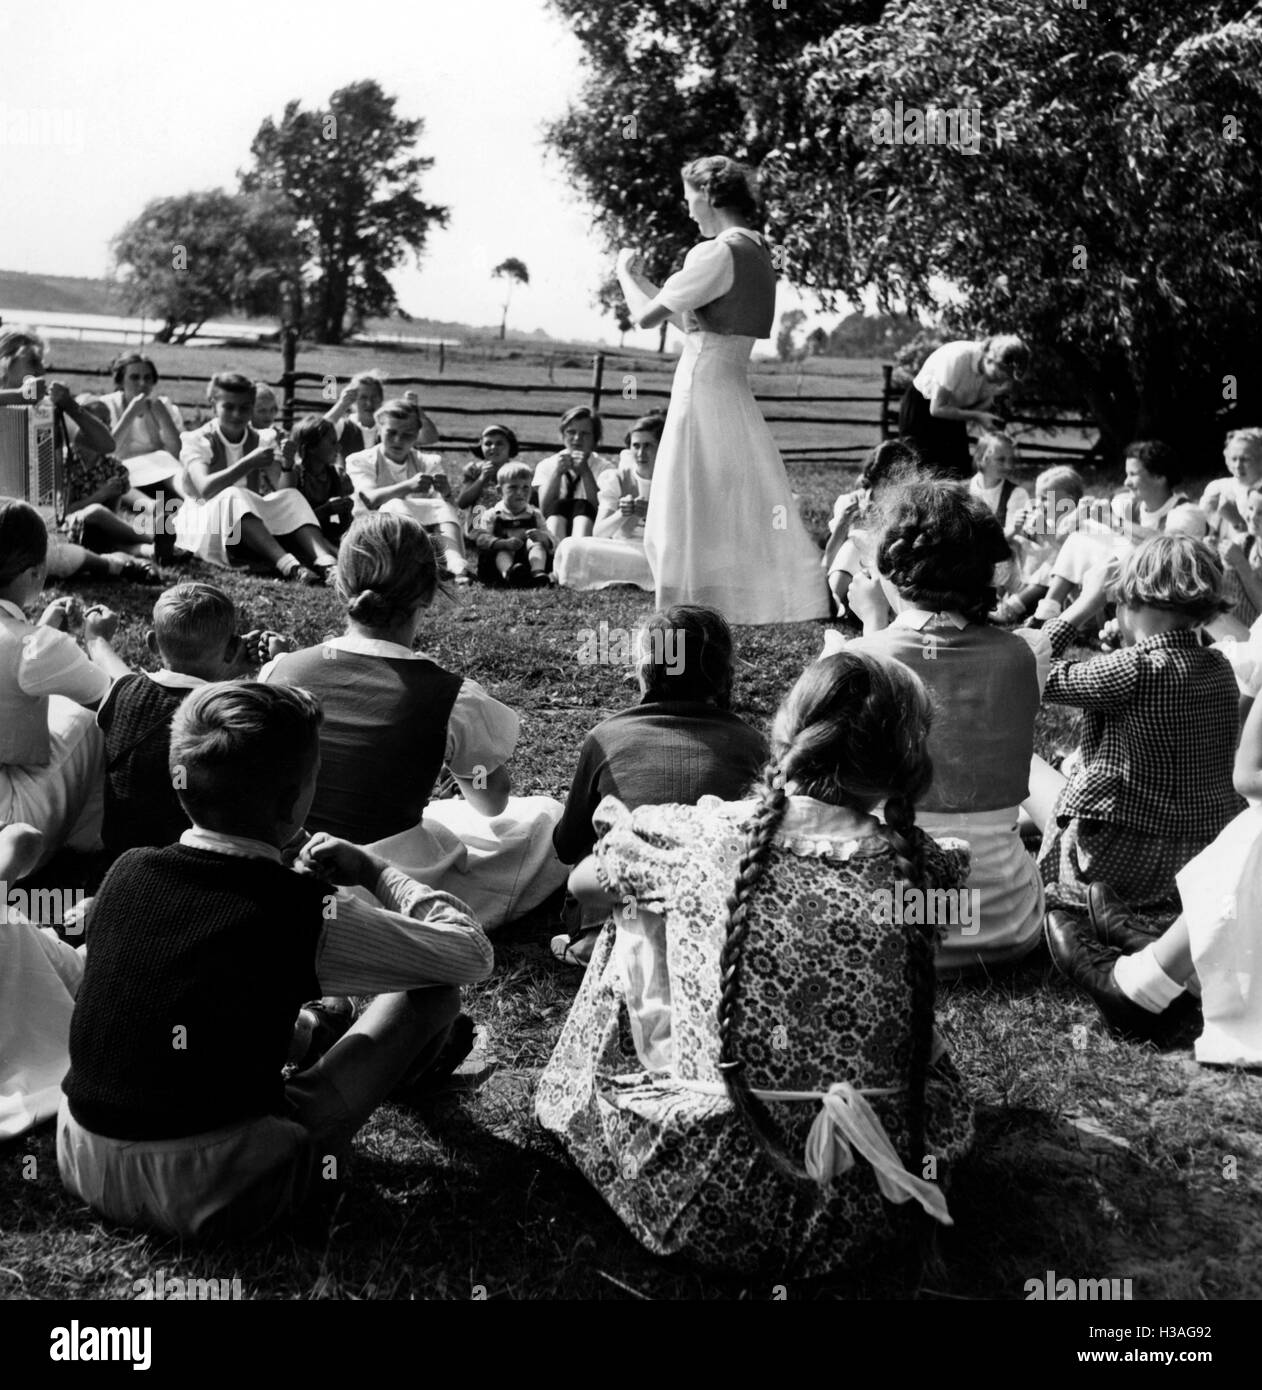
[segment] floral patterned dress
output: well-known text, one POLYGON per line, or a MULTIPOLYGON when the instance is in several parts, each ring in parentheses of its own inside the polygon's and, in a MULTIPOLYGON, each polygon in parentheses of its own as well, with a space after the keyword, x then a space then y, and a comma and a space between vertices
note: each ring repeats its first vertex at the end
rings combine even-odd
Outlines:
MULTIPOLYGON (((598 808, 594 825, 604 835, 595 852, 602 880, 625 900, 602 937, 540 1084, 536 1113, 636 1238, 650 1250, 732 1270, 768 1270, 801 1278, 864 1262, 910 1234, 909 1205, 896 1207, 882 1198, 874 1171, 863 1158, 824 1185, 781 1177, 735 1112, 720 1083, 718 1030, 719 964, 727 911, 753 803, 703 798, 698 805, 627 809, 610 796, 598 808)), ((792 796, 759 887, 751 898, 735 1038, 752 1088, 819 1092, 838 1082, 894 1092, 867 1098, 897 1152, 907 1162, 906 1078, 911 1022, 906 928, 891 924, 890 897, 898 892, 896 861, 882 834, 854 838, 854 822, 833 806, 792 796)), ((972 1136, 972 1105, 950 1060, 942 1055, 930 1067, 926 1098, 926 1151, 942 1164, 961 1154, 972 1136)), ((766 1106, 787 1154, 799 1167, 818 1105, 771 1100, 766 1106)), ((967 876, 967 847, 951 840, 926 851, 944 886, 960 886, 967 876)))

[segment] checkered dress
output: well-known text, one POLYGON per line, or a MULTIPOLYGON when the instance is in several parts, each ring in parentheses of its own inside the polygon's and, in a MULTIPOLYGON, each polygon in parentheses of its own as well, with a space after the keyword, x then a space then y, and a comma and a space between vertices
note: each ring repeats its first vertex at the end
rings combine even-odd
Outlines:
POLYGON ((1045 885, 1058 885, 1058 896, 1071 902, 1081 895, 1073 887, 1104 880, 1136 906, 1159 904, 1174 896, 1174 874, 1196 853, 1210 843, 1243 806, 1231 783, 1238 729, 1237 690, 1230 666, 1220 652, 1202 647, 1192 629, 1159 634, 1116 652, 1079 662, 1062 658, 1078 633, 1060 619, 1046 628, 1055 658, 1043 698, 1083 709, 1080 764, 1061 793, 1038 860, 1045 885))

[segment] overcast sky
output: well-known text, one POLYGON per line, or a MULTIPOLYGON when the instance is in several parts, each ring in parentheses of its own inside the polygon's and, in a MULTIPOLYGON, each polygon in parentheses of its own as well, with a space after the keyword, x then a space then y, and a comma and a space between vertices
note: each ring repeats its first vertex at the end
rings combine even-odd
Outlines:
MULTIPOLYGON (((97 277, 109 269, 108 240, 152 198, 219 186, 233 189, 261 120, 280 117, 287 100, 320 107, 337 88, 371 76, 399 100, 399 113, 426 120, 420 151, 437 161, 423 184, 423 197, 453 209, 449 228, 433 232, 420 269, 406 268, 395 279, 402 307, 417 315, 480 324, 498 323, 502 284, 489 279, 492 267, 510 255, 525 261, 531 286, 514 291, 509 326, 544 329, 558 337, 617 338, 615 325, 590 303, 606 264, 584 208, 570 194, 557 162, 543 152, 541 126, 562 112, 581 81, 582 49, 543 0, 379 0, 366 4, 311 0, 296 5, 269 0, 131 0, 123 5, 104 0, 0 0, 0 269, 97 277)), ((798 302, 783 288, 780 308, 798 302)))

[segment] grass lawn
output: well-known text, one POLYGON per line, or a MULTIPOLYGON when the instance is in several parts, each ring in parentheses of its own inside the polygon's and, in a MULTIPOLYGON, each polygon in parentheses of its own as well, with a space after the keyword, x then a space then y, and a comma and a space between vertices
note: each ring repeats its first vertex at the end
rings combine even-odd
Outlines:
MULTIPOLYGON (((938 1009, 954 1053, 979 1102, 978 1143, 956 1172, 950 1198, 955 1227, 942 1231, 922 1268, 876 1270, 800 1286, 770 1270, 762 1282, 703 1274, 645 1254, 532 1121, 532 1094, 580 978, 548 956, 552 922, 533 919, 497 934, 494 976, 468 993, 467 1008, 486 1029, 499 1066, 481 1088, 439 1096, 424 1113, 383 1106, 357 1141, 354 1167, 329 1216, 250 1245, 200 1248, 110 1229, 64 1195, 57 1173, 51 1125, 0 1149, 0 1298, 128 1298, 141 1277, 239 1278, 248 1298, 770 1298, 779 1283, 795 1298, 1022 1299, 1024 1282, 1054 1269, 1060 1277, 1130 1278, 1136 1299, 1238 1299, 1262 1297, 1262 1084, 1256 1076, 1196 1067, 1188 1043, 1166 1055, 1115 1041, 1102 1030, 1092 1007, 1039 958, 1006 978, 942 989, 938 1009)), ((422 641, 443 664, 473 676, 522 714, 522 737, 512 769, 517 790, 563 796, 583 733, 634 697, 620 670, 578 663, 579 633, 601 619, 625 627, 649 609, 648 595, 496 594, 477 589, 436 605, 422 641)), ((819 627, 740 629, 737 711, 764 726, 796 672, 819 649, 819 627)), ((334 595, 260 579, 218 575, 239 605, 242 626, 272 626, 307 644, 341 627, 334 595)), ((121 650, 137 665, 152 591, 84 586, 83 599, 107 601, 123 615, 121 650)), ((792 467, 808 521, 819 534, 839 480, 835 469, 792 467)), ((1054 708, 1040 715, 1040 750, 1072 742, 1073 720, 1054 708)))

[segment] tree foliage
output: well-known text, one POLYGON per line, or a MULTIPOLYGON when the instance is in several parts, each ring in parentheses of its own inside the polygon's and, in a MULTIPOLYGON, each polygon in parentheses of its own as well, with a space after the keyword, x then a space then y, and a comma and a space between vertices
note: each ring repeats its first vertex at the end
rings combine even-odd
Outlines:
POLYGON ((387 274, 412 255, 419 261, 432 226, 446 226, 449 209, 425 202, 420 195, 422 175, 432 167, 433 160, 414 153, 425 123, 396 115, 396 98, 387 95, 374 80, 365 80, 333 92, 327 109, 304 111, 296 100, 288 102, 279 125, 269 118, 262 123, 251 147, 254 165, 241 176, 243 190, 273 190, 284 197, 296 216, 306 255, 310 330, 323 342, 338 343, 367 316, 390 314, 398 304, 387 274))
POLYGON ((300 282, 300 247, 296 226, 283 201, 272 194, 234 195, 218 189, 153 200, 113 238, 114 275, 127 309, 163 321, 158 341, 184 341, 212 317, 236 311, 255 316, 278 315, 300 282))
POLYGON ((611 249, 621 242, 641 247, 659 280, 695 237, 679 198, 675 170, 691 156, 720 151, 760 163, 770 233, 786 276, 830 303, 874 291, 881 310, 939 315, 955 335, 1013 328, 1032 341, 1039 378, 1077 390, 1099 424, 1106 453, 1138 434, 1162 435, 1208 467, 1223 424, 1262 421, 1262 20, 1246 0, 1088 3, 1071 0, 895 0, 888 4, 769 5, 763 0, 552 0, 586 46, 590 73, 579 100, 548 134, 611 249), (913 113, 975 113, 980 139, 915 143, 913 113), (898 142, 879 142, 898 116, 898 142))
POLYGON ((782 78, 796 93, 764 133, 776 143, 765 163, 772 232, 782 243, 787 271, 798 284, 852 295, 873 287, 883 308, 946 309, 947 326, 959 331, 1014 328, 1072 375, 1113 451, 1133 435, 1161 435, 1205 465, 1212 461, 1223 414, 1262 418, 1262 387, 1257 366, 1262 334, 1262 23, 1243 18, 1247 4, 1157 6, 1141 1, 1084 7, 1038 0, 972 0, 947 8, 927 0, 909 0, 888 9, 879 25, 843 28, 803 52, 782 78), (948 145, 878 143, 874 138, 899 101, 904 112, 951 109, 977 111, 982 135, 976 153, 948 145), (941 281, 950 281, 959 298, 944 306, 941 281))

